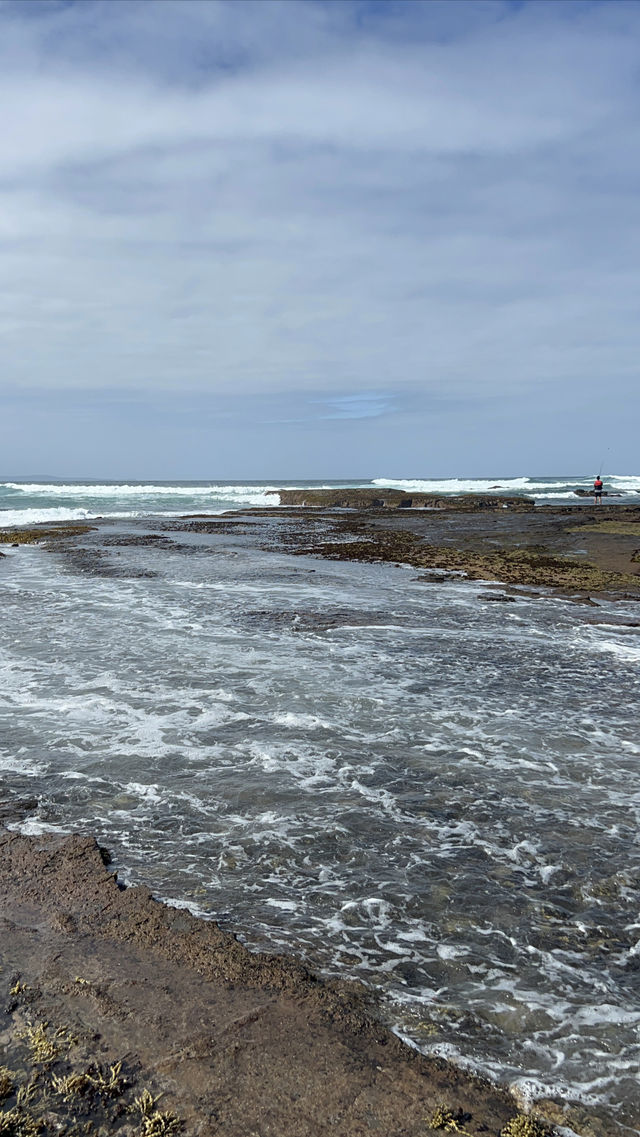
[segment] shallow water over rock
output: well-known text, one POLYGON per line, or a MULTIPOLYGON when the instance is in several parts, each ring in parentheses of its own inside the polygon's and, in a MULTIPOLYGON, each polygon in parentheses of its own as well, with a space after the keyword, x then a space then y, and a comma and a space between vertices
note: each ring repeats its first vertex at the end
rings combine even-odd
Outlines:
POLYGON ((509 604, 491 602, 502 589, 449 577, 426 585, 410 567, 321 561, 258 548, 257 530, 179 531, 168 542, 146 539, 158 529, 103 523, 67 548, 10 550, 0 569, 6 599, 1 642, 3 736, 0 757, 3 797, 23 800, 19 829, 93 832, 112 850, 122 879, 147 882, 155 893, 222 920, 255 947, 294 951, 323 971, 359 977, 382 992, 390 1019, 422 1049, 459 1059, 533 1094, 580 1097, 589 1107, 606 1106, 627 1126, 638 1123, 638 903, 640 895, 637 699, 639 694, 637 604, 598 600, 595 607, 512 589, 509 604))

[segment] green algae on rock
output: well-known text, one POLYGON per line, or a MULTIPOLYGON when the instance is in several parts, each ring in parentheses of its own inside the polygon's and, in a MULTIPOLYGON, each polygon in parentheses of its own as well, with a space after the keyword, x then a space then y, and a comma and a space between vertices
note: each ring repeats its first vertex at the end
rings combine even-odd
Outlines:
MULTIPOLYGON (((551 536, 552 548, 548 548, 548 540, 527 543, 527 536, 545 523, 540 510, 531 524, 529 514, 510 531, 504 531, 503 514, 480 510, 469 523, 455 510, 432 513, 417 511, 403 519, 403 528, 393 524, 395 511, 388 511, 389 521, 383 520, 383 511, 379 509, 349 515, 324 512, 324 532, 315 534, 305 522, 296 533, 289 536, 289 542, 298 555, 319 555, 328 559, 394 563, 455 574, 469 580, 495 581, 510 585, 545 587, 566 593, 591 593, 640 594, 640 576, 634 574, 630 555, 622 563, 600 564, 581 558, 584 552, 562 536, 564 513, 553 516, 557 526, 551 536), (448 522, 446 532, 442 522, 448 522)), ((588 526, 579 526, 581 534, 588 526)))
POLYGON ((403 563, 424 569, 455 570, 470 580, 489 580, 512 584, 534 585, 572 591, 603 592, 626 590, 640 591, 640 579, 630 574, 603 571, 595 566, 561 556, 553 556, 531 549, 498 550, 494 552, 463 550, 447 546, 434 546, 423 543, 412 533, 380 530, 375 533, 369 531, 364 539, 324 542, 305 549, 306 553, 313 552, 329 559, 403 563))
POLYGON ((602 521, 593 521, 579 526, 573 527, 574 531, 608 534, 623 536, 640 537, 640 522, 636 521, 607 519, 602 521))
POLYGON ((536 1118, 528 1115, 520 1114, 508 1121, 501 1131, 501 1137, 548 1137, 550 1132, 549 1128, 536 1118))
POLYGON ((85 524, 73 525, 61 523, 54 526, 37 526, 21 528, 0 529, 0 543, 9 544, 32 544, 41 541, 82 535, 92 531, 96 527, 85 524))

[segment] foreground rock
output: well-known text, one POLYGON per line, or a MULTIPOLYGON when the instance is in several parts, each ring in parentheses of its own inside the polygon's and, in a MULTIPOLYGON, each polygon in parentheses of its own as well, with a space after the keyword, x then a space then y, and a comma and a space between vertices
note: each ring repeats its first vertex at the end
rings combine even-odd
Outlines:
POLYGON ((0 1132, 19 1135, 39 1132, 153 1134, 174 1132, 225 1137, 303 1137, 378 1134, 382 1137, 424 1137, 431 1126, 462 1129, 469 1134, 541 1137, 547 1126, 530 1118, 513 1122, 519 1111, 510 1094, 409 1049, 374 1019, 364 993, 352 984, 322 982, 293 960, 250 953, 220 927, 154 901, 145 888, 120 889, 92 838, 28 837, 0 830, 0 988, 4 1010, 0 1019, 0 1132))

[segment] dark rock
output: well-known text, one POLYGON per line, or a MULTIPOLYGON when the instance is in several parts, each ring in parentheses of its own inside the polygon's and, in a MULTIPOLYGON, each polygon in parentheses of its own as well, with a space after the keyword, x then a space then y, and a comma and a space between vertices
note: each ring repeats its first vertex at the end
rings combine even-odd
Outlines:
POLYGON ((461 512, 508 509, 520 511, 527 511, 536 509, 534 498, 511 495, 503 496, 472 494, 449 496, 442 496, 420 493, 409 496, 397 489, 375 490, 367 488, 357 489, 338 488, 333 490, 307 489, 277 491, 282 506, 290 505, 321 508, 382 509, 409 508, 432 509, 443 509, 461 512))
POLYGON ((4 799, 0 799, 0 822, 13 821, 24 818, 30 813, 36 810, 38 806, 38 798, 28 798, 11 797, 4 799))
POLYGON ((512 603, 516 603, 515 597, 506 595, 478 594, 478 599, 485 601, 499 602, 512 603))
MULTIPOLYGON (((594 490, 578 489, 574 489, 573 493, 577 496, 587 498, 594 497, 594 490)), ((619 492, 603 490, 602 495, 604 497, 620 497, 625 496, 619 492)))

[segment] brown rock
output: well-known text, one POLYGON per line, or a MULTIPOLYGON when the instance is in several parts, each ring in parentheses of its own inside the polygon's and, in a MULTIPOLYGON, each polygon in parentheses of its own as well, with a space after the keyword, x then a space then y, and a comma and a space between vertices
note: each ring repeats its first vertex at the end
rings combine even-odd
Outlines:
MULTIPOLYGON (((94 840, 82 836, 29 838, 0 830, 0 991, 7 1001, 10 984, 14 1003, 28 999, 28 1016, 79 1040, 77 1049, 86 1064, 88 1046, 103 1069, 126 1056, 127 1069, 185 1123, 187 1134, 245 1137, 252 1133, 282 1137, 357 1137, 374 1131, 389 1137, 424 1137, 428 1120, 442 1103, 465 1114, 468 1134, 497 1133, 518 1110, 509 1094, 445 1063, 416 1054, 379 1023, 363 989, 354 984, 321 981, 294 959, 251 953, 217 925, 154 901, 146 887, 120 889, 94 840)), ((25 1016, 12 1004, 4 1035, 10 1057, 25 1016)), ((73 1049, 66 1060, 74 1070, 73 1049)))

